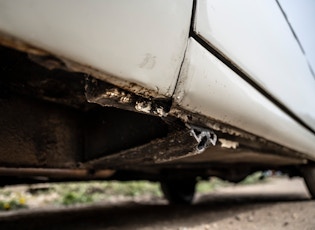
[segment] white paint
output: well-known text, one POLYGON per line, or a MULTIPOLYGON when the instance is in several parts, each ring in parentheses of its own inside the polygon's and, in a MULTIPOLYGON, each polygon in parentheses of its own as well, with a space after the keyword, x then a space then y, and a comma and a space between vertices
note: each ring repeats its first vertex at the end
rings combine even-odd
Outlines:
POLYGON ((315 158, 315 136, 295 122, 295 121, 267 99, 255 89, 231 70, 214 56, 206 50, 194 40, 190 39, 182 70, 180 74, 179 84, 174 95, 174 100, 183 108, 223 122, 242 129, 253 134, 303 153, 315 158))
POLYGON ((315 71, 315 34, 314 30, 315 26, 315 0, 279 0, 282 8, 287 16, 287 17, 305 52, 310 64, 312 67, 313 71, 315 71))
POLYGON ((162 95, 172 96, 187 43, 192 7, 192 0, 136 0, 132 1, 124 0, 68 0, 64 1, 46 0, 0 0, 0 31, 11 35, 52 53, 94 68, 113 76, 135 83, 152 90, 162 95))
MULTIPOLYGON (((204 38, 238 66, 252 78, 257 84, 283 104, 290 110, 315 130, 315 80, 310 71, 307 61, 291 31, 282 13, 275 0, 263 0, 259 1, 247 0, 198 0, 197 7, 195 30, 197 34, 204 38)), ((315 21, 312 20, 313 28, 307 32, 310 34, 314 33, 315 21)), ((315 53, 315 50, 310 51, 315 53)))

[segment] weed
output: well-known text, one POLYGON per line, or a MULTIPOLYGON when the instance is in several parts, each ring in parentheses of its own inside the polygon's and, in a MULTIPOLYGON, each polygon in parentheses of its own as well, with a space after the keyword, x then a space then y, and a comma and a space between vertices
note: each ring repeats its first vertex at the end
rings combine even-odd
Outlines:
MULTIPOLYGON (((9 186, 0 190, 0 210, 9 210, 23 208, 27 207, 25 196, 26 197, 31 200, 41 197, 48 196, 53 193, 55 195, 48 201, 50 204, 67 205, 81 204, 104 201, 115 199, 115 197, 126 197, 132 198, 141 196, 162 197, 162 193, 160 189, 159 183, 155 183, 144 181, 130 181, 126 182, 110 181, 92 181, 88 182, 64 183, 58 183, 44 184, 32 186, 24 186, 23 192, 21 186, 9 186)), ((195 190, 199 193, 205 193, 213 191, 221 187, 228 186, 232 183, 227 182, 213 176, 210 181, 199 181, 195 190)), ((263 177, 261 172, 257 172, 245 178, 240 184, 252 184, 261 182, 263 177)))
POLYGON ((0 210, 12 210, 24 208, 28 207, 26 205, 25 198, 21 197, 17 199, 4 200, 0 200, 0 210))

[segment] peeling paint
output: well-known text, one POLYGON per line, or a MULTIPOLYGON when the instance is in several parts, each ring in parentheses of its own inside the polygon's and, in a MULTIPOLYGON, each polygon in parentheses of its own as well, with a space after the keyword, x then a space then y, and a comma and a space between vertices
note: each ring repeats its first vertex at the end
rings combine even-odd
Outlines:
POLYGON ((224 139, 220 138, 219 141, 221 143, 221 147, 223 148, 236 149, 239 145, 239 143, 237 142, 224 139))
POLYGON ((160 117, 167 117, 168 115, 168 113, 164 111, 165 110, 161 107, 155 109, 157 110, 153 112, 154 114, 159 116, 160 117))
POLYGON ((136 102, 135 109, 138 111, 146 113, 150 113, 151 111, 151 102, 136 102))
POLYGON ((102 96, 106 98, 110 98, 108 99, 115 98, 119 98, 119 103, 126 104, 126 103, 130 103, 132 99, 130 94, 126 93, 123 91, 121 91, 116 88, 112 88, 112 89, 107 90, 102 96))
POLYGON ((171 104, 171 100, 166 100, 162 98, 145 98, 141 96, 117 87, 108 83, 101 81, 90 76, 86 78, 85 90, 85 94, 87 101, 91 103, 96 103, 105 106, 114 107, 126 110, 154 115, 155 116, 164 117, 168 116, 171 104))

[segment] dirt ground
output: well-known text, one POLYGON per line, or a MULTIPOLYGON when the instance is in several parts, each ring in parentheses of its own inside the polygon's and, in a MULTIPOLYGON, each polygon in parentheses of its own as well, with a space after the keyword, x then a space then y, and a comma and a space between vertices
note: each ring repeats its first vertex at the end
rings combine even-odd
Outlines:
POLYGON ((115 230, 120 229, 161 230, 201 230, 224 229, 229 230, 282 229, 291 230, 296 229, 311 230, 315 229, 315 202, 310 200, 302 179, 293 179, 273 178, 267 183, 253 185, 222 188, 209 194, 198 194, 192 206, 168 206, 165 200, 157 198, 153 200, 146 197, 141 197, 134 200, 112 203, 101 203, 94 205, 84 205, 68 208, 57 208, 24 210, 0 213, 0 229, 93 229, 97 230, 106 229, 115 230))

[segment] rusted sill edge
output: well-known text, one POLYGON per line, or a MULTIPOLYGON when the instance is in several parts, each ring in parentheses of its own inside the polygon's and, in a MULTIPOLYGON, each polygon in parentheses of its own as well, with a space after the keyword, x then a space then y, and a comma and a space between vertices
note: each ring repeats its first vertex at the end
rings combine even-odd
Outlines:
POLYGON ((185 127, 184 129, 171 133, 167 137, 155 139, 149 143, 106 156, 102 157, 83 163, 83 167, 88 168, 96 169, 101 168, 105 166, 108 168, 131 168, 136 166, 140 166, 164 163, 198 154, 200 153, 197 149, 198 143, 195 139, 191 134, 191 130, 185 127))
POLYGON ((193 113, 182 108, 179 105, 173 104, 169 113, 170 116, 173 116, 178 118, 187 124, 191 124, 212 129, 217 134, 218 138, 224 138, 228 140, 240 142, 241 146, 239 147, 245 147, 253 151, 267 152, 282 156, 288 156, 303 159, 307 159, 315 161, 315 158, 312 158, 305 154, 291 149, 251 133, 222 122, 218 120, 211 118, 205 116, 197 113, 193 113), (262 148, 258 146, 265 146, 262 148))
POLYGON ((9 35, 0 32, 0 45, 2 45, 31 55, 31 59, 37 63, 49 69, 56 68, 64 70, 70 72, 80 72, 86 74, 88 78, 88 76, 92 76, 98 79, 112 84, 123 89, 134 93, 145 98, 169 99, 170 98, 160 94, 152 89, 148 89, 139 85, 135 83, 131 83, 126 80, 120 79, 114 76, 98 70, 90 66, 84 65, 74 61, 70 60, 66 57, 55 55, 45 50, 36 47, 28 43, 9 35), (53 61, 55 65, 51 66, 49 61, 53 61), (39 61, 42 59, 44 62, 46 59, 47 63, 39 61), (33 56, 39 56, 37 58, 33 56))
POLYGON ((126 91, 120 88, 100 80, 91 77, 87 77, 85 84, 85 94, 86 98, 89 103, 94 103, 98 104, 102 106, 111 106, 122 109, 145 114, 148 114, 161 117, 166 117, 169 110, 171 106, 171 99, 158 99, 154 98, 150 99, 139 96, 129 91, 126 91))

